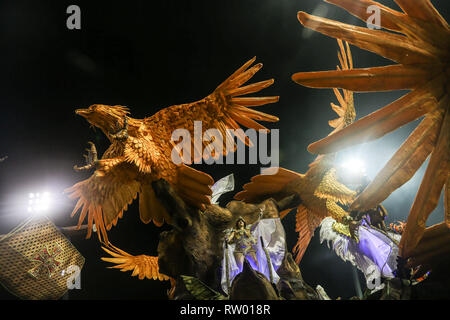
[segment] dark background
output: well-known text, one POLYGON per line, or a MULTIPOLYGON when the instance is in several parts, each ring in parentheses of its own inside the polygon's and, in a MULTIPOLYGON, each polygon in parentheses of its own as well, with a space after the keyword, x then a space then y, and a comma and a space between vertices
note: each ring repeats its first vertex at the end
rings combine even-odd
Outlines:
MULTIPOLYGON (((64 189, 87 177, 90 173, 75 173, 71 166, 83 163, 82 154, 88 140, 94 141, 101 152, 107 148, 108 142, 101 132, 90 130, 87 122, 73 113, 75 109, 96 103, 129 106, 133 117, 142 118, 170 105, 195 101, 207 95, 230 74, 251 57, 257 56, 257 62, 264 62, 264 68, 253 78, 253 83, 275 77, 275 85, 263 91, 263 95, 281 95, 280 103, 258 108, 281 118, 280 122, 267 126, 280 129, 280 163, 283 167, 304 173, 314 157, 306 151, 306 146, 329 133, 328 120, 336 118, 328 104, 336 100, 331 90, 318 90, 301 87, 289 79, 294 72, 335 69, 337 62, 337 44, 335 40, 304 29, 297 20, 296 13, 301 10, 352 24, 363 25, 360 21, 340 9, 317 0, 263 0, 129 1, 116 3, 109 1, 16 1, 0 2, 0 111, 0 155, 10 156, 0 167, 0 233, 5 233, 25 219, 28 193, 47 190, 56 195, 56 206, 48 216, 59 226, 73 225, 77 221, 68 217, 74 204, 61 194, 64 189), (66 7, 74 3, 81 7, 81 30, 67 30, 66 25, 66 7)), ((71 240, 87 260, 82 273, 82 289, 70 291, 70 299, 165 299, 169 283, 133 278, 127 273, 106 269, 107 264, 99 259, 104 255, 95 236, 88 240, 78 237, 71 240)), ((321 284, 332 298, 355 296, 351 264, 343 262, 315 236, 300 265, 305 279, 311 285, 321 284)), ((112 242, 129 253, 155 255, 159 232, 166 229, 140 223, 135 202, 110 235, 112 242)), ((350 149, 346 152, 360 157, 365 161, 371 179, 395 151, 416 124, 410 124, 376 142, 350 149)), ((389 221, 406 218, 424 171, 422 167, 412 180, 392 195, 384 204, 390 213, 389 221)), ((253 175, 259 174, 259 165, 216 165, 201 167, 216 179, 235 173, 238 191, 253 175)), ((404 92, 356 94, 355 100, 358 117, 364 116, 401 96, 404 92)), ((370 53, 351 47, 356 67, 368 67, 393 63, 370 53)), ((291 249, 296 241, 294 214, 290 214, 283 222, 288 236, 288 245, 291 249)), ((446 1, 432 1, 444 17, 448 18, 450 4, 446 1)), ((442 201, 427 223, 431 224, 443 221, 442 201)), ((16 299, 1 287, 0 299, 16 299)), ((393 1, 379 1, 397 9, 393 1)), ((231 199, 231 194, 222 198, 222 205, 231 199)))

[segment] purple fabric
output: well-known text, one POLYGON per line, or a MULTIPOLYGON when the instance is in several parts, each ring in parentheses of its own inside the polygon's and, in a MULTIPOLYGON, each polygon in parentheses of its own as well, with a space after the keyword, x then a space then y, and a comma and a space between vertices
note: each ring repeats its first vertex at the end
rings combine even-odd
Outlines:
POLYGON ((322 221, 320 229, 320 242, 327 241, 328 246, 332 245, 332 248, 339 257, 345 261, 349 261, 360 270, 362 271, 367 279, 374 275, 374 271, 378 271, 383 277, 390 278, 394 277, 393 271, 396 269, 398 252, 398 246, 396 242, 400 241, 400 236, 393 233, 388 233, 389 237, 382 232, 370 226, 367 222, 367 220, 363 220, 357 231, 359 240, 358 242, 344 235, 334 231, 333 225, 336 221, 329 216, 322 221))
POLYGON ((396 253, 394 258, 392 254, 397 252, 395 243, 384 234, 376 229, 370 227, 364 219, 358 230, 359 242, 351 241, 350 246, 356 246, 360 251, 377 265, 382 275, 386 277, 392 277, 395 269, 395 263, 396 253))
MULTIPOLYGON (((251 234, 257 239, 257 243, 254 247, 256 251, 256 256, 258 261, 259 267, 254 263, 252 259, 247 259, 254 270, 256 270, 264 274, 269 280, 271 273, 275 284, 279 281, 279 277, 276 272, 281 264, 285 254, 285 232, 283 227, 279 218, 273 218, 271 219, 263 219, 261 220, 251 227, 251 234), (271 266, 268 265, 265 253, 262 247, 260 239, 262 237, 264 245, 268 252, 271 260, 271 266)), ((227 293, 228 287, 226 273, 226 260, 228 259, 229 276, 230 284, 231 284, 236 275, 242 272, 242 268, 239 268, 237 264, 233 253, 235 248, 235 244, 228 244, 228 250, 225 250, 225 243, 224 245, 224 255, 222 263, 222 271, 221 282, 223 291, 227 293)))

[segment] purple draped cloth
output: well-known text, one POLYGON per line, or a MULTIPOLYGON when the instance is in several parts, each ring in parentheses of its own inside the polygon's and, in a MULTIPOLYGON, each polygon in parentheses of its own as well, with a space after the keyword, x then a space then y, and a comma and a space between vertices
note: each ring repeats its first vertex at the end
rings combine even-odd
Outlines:
MULTIPOLYGON (((247 258, 248 261, 253 268, 265 275, 267 279, 270 279, 272 274, 273 283, 277 283, 279 281, 279 277, 276 272, 280 266, 284 257, 286 248, 285 241, 285 232, 283 227, 279 218, 272 218, 270 219, 263 219, 251 226, 251 234, 257 239, 257 243, 254 247, 259 266, 259 269, 251 258, 247 258), (270 257, 271 265, 268 264, 267 259, 260 240, 262 236, 265 247, 270 257)), ((230 285, 237 274, 239 274, 242 270, 242 266, 240 269, 236 262, 234 255, 235 244, 228 244, 228 248, 227 250, 224 242, 224 255, 222 263, 222 271, 221 282, 222 288, 225 293, 228 293, 228 287, 226 269, 228 264, 229 278, 230 285)))
POLYGON ((345 235, 337 232, 333 229, 333 225, 336 221, 329 216, 322 221, 320 228, 320 242, 327 241, 328 247, 332 246, 332 248, 340 258, 351 263, 364 273, 367 280, 376 273, 386 278, 393 278, 396 268, 398 252, 398 243, 400 239, 400 235, 389 232, 384 233, 370 226, 366 220, 364 219, 358 228, 357 233, 359 241, 356 241, 345 235))

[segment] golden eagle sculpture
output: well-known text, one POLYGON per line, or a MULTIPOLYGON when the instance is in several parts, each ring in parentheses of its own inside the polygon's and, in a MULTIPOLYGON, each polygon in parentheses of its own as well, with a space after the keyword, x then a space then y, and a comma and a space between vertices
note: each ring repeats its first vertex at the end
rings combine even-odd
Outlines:
MULTIPOLYGON (((108 244, 107 230, 116 225, 129 204, 139 195, 139 207, 141 222, 148 223, 152 220, 158 227, 170 218, 158 200, 151 186, 151 182, 163 178, 171 184, 179 195, 189 204, 200 208, 209 203, 211 191, 209 186, 213 184, 213 179, 208 175, 182 164, 178 165, 173 162, 171 156, 175 144, 170 140, 175 129, 187 129, 194 138, 194 121, 202 121, 203 130, 213 128, 218 129, 224 138, 223 143, 229 149, 223 148, 225 154, 234 151, 236 146, 233 137, 227 129, 238 129, 242 125, 248 128, 268 130, 256 121, 278 121, 277 117, 252 109, 251 107, 277 102, 279 97, 240 97, 244 95, 257 92, 273 84, 274 79, 243 86, 261 68, 262 64, 251 65, 255 62, 254 57, 236 71, 211 94, 200 101, 168 107, 145 119, 130 118, 128 108, 121 106, 93 105, 86 109, 79 109, 75 112, 86 119, 92 126, 100 128, 110 141, 110 145, 101 158, 97 159, 97 152, 93 143, 86 158, 88 163, 85 167, 73 167, 77 170, 95 169, 91 177, 74 185, 66 191, 72 199, 78 199, 71 216, 80 211, 78 226, 88 217, 88 239, 91 235, 94 222, 99 239, 103 243, 108 244), (230 139, 232 143, 226 144, 230 139)), ((246 144, 250 144, 248 138, 244 134, 237 136, 246 144)), ((207 149, 210 143, 203 141, 203 147, 207 149)), ((203 155, 202 150, 197 150, 197 154, 203 155)))
MULTIPOLYGON (((334 38, 344 40, 362 49, 373 52, 395 62, 391 65, 361 69, 303 73, 296 73, 291 78, 296 82, 305 86, 317 88, 332 88, 336 87, 357 92, 403 90, 411 90, 399 99, 359 120, 353 124, 309 146, 308 150, 313 153, 324 154, 333 153, 348 147, 377 139, 412 121, 423 117, 420 123, 370 184, 351 205, 350 210, 364 211, 383 201, 394 191, 408 181, 429 157, 429 163, 408 217, 406 227, 400 242, 400 255, 404 258, 410 257, 426 232, 426 220, 437 205, 441 194, 444 189, 445 223, 450 227, 449 189, 450 149, 450 30, 448 24, 429 0, 393 0, 403 11, 397 11, 371 0, 327 0, 326 2, 339 6, 365 22, 369 18, 368 7, 376 5, 379 10, 382 31, 359 27, 299 12, 297 17, 304 26, 334 38)), ((443 228, 434 228, 429 231, 433 233, 443 228)))
MULTIPOLYGON (((276 174, 264 174, 253 177, 250 183, 244 185, 244 190, 237 194, 235 199, 253 202, 270 197, 282 198, 296 193, 302 202, 297 208, 296 219, 296 230, 299 234, 298 241, 294 248, 297 264, 301 260, 316 229, 324 218, 330 216, 339 222, 349 215, 338 203, 349 204, 355 199, 356 192, 348 188, 338 180, 334 164, 335 154, 318 156, 304 175, 282 168, 271 168, 267 170, 278 170, 276 174)), ((338 89, 334 89, 339 105, 331 103, 331 107, 338 115, 337 119, 329 121, 329 125, 334 128, 334 132, 338 132, 353 122, 356 116, 353 99, 353 93, 348 90, 342 90, 342 94, 338 89)), ((338 66, 338 70, 353 70, 353 63, 349 45, 339 40, 339 50, 338 55, 341 67, 338 66)), ((291 210, 286 210, 280 214, 282 218, 291 210)))

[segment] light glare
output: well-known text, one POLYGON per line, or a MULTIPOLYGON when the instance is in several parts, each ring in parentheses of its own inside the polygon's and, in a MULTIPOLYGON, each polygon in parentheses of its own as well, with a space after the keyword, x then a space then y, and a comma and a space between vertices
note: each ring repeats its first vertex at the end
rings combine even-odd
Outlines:
POLYGON ((46 191, 42 193, 29 193, 29 197, 27 210, 29 213, 38 214, 42 214, 47 212, 51 206, 52 202, 52 196, 50 192, 46 191))
POLYGON ((342 167, 348 171, 348 173, 355 174, 360 174, 365 172, 365 167, 363 162, 359 159, 355 158, 352 158, 347 160, 342 163, 342 167))

